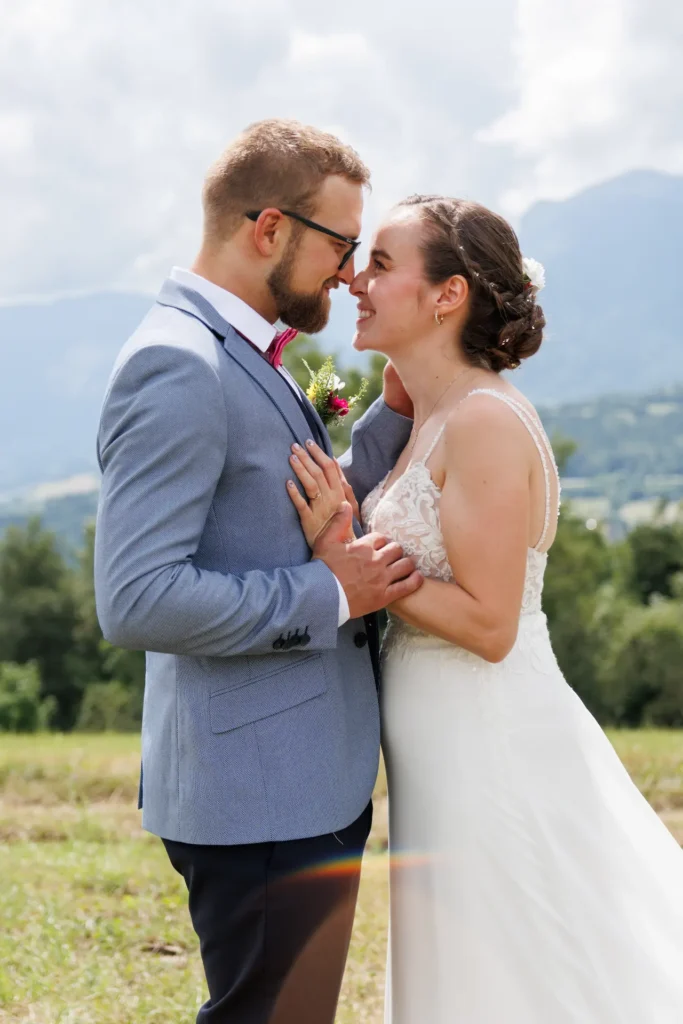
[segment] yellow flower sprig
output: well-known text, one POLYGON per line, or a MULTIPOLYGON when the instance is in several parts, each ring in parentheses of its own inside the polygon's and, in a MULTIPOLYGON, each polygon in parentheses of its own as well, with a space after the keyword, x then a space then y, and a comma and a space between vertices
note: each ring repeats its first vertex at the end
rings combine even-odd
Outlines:
POLYGON ((303 361, 311 378, 307 396, 316 409, 324 424, 328 427, 338 424, 365 395, 369 386, 369 381, 363 377, 358 393, 348 399, 340 397, 339 393, 345 386, 345 382, 340 380, 336 372, 333 358, 328 356, 318 371, 313 371, 305 359, 303 361))

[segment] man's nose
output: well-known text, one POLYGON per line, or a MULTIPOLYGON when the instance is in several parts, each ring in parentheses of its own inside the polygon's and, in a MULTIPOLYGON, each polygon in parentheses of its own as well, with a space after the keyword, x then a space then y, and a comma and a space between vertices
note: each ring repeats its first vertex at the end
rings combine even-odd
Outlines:
POLYGON ((350 287, 355 277, 355 257, 352 256, 342 270, 338 271, 337 276, 340 281, 350 287))

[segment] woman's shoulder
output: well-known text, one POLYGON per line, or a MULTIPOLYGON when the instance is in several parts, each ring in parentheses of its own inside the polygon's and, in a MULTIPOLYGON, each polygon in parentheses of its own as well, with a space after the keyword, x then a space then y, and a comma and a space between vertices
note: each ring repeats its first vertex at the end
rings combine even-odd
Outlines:
POLYGON ((444 434, 447 461, 480 460, 485 454, 487 463, 503 465, 508 461, 514 462, 527 461, 529 454, 529 421, 538 422, 538 415, 534 407, 520 391, 506 384, 475 387, 454 406, 447 417, 444 434))
POLYGON ((480 427, 508 424, 515 419, 519 420, 530 417, 539 420, 538 413, 534 406, 523 393, 505 382, 498 384, 486 384, 473 388, 454 405, 447 419, 447 430, 455 431, 480 427))

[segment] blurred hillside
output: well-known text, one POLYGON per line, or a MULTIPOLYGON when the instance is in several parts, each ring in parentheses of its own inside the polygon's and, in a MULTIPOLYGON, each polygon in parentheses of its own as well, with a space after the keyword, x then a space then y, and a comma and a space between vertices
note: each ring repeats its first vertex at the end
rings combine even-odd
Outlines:
MULTIPOLYGON (((671 502, 673 506, 683 499, 683 390, 681 386, 644 395, 624 395, 606 396, 593 400, 541 408, 541 414, 550 438, 572 439, 577 448, 563 469, 563 491, 583 518, 609 522, 612 536, 618 536, 637 523, 651 519, 661 499, 671 502)), ((74 476, 55 483, 27 490, 0 502, 0 534, 8 525, 25 523, 32 514, 40 514, 47 529, 54 530, 69 548, 79 546, 84 524, 95 515, 99 475, 93 473, 74 476)), ((294 366, 302 353, 313 365, 322 357, 314 343, 302 338, 298 351, 289 354, 288 361, 294 366)), ((336 433, 335 442, 340 451, 346 446, 351 425, 336 433)), ((381 376, 377 362, 368 401, 379 391, 381 376)), ((357 371, 344 371, 350 394, 356 390, 357 371)))

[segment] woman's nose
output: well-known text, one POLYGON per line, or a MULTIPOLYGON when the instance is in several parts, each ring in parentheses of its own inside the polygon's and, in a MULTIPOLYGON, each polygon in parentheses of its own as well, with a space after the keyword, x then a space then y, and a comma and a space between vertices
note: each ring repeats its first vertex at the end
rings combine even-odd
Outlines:
POLYGON ((341 271, 338 271, 337 275, 338 279, 350 287, 355 277, 355 270, 354 257, 352 256, 341 271))
POLYGON ((365 280, 366 274, 364 270, 355 276, 351 282, 349 289, 350 293, 355 296, 360 296, 366 293, 366 284, 365 280))

